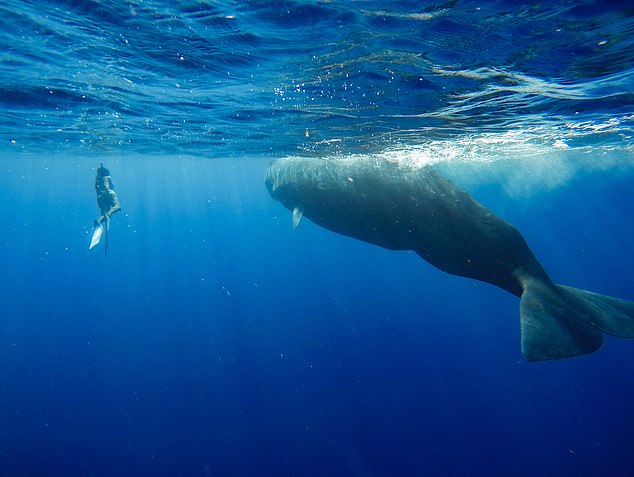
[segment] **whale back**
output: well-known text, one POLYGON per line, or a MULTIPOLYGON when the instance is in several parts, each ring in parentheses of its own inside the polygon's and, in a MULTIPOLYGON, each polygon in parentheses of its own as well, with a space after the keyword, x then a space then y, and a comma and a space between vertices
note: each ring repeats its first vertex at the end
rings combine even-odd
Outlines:
POLYGON ((470 195, 429 166, 414 168, 404 166, 380 159, 343 159, 292 158, 273 161, 267 175, 266 184, 272 196, 290 210, 301 210, 303 215, 320 226, 341 234, 394 250, 413 250, 437 268, 452 274, 473 278, 491 283, 520 297, 522 290, 514 272, 519 268, 541 276, 546 276, 521 235, 514 227, 474 200, 470 195))

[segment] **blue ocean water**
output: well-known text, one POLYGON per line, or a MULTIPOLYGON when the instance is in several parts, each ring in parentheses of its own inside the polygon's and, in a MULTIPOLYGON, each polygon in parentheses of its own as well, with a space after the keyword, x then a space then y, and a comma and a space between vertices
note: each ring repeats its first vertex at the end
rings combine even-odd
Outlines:
POLYGON ((634 8, 607 2, 403 1, 28 1, 6 0, 0 6, 0 310, 0 476, 90 476, 263 476, 634 476, 634 341, 607 337, 601 351, 582 357, 529 364, 520 353, 518 299, 490 285, 442 273, 411 252, 389 251, 324 230, 306 220, 294 231, 289 212, 269 197, 262 180, 271 158, 290 156, 378 156, 408 164, 431 164, 521 231, 554 281, 634 301, 634 195, 634 8), (109 168, 124 211, 113 216, 107 257, 102 246, 88 251, 92 222, 98 215, 93 186, 98 164, 109 168))

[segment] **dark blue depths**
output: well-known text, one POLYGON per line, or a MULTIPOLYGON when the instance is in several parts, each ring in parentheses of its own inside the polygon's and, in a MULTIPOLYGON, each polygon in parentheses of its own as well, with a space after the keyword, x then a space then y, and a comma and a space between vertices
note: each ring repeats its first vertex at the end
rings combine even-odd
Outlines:
MULTIPOLYGON (((2 280, 0 469, 3 475, 242 475, 628 475, 634 464, 631 455, 634 342, 612 339, 595 355, 555 362, 525 363, 519 350, 518 300, 486 284, 445 275, 410 253, 387 251, 319 229, 307 221, 293 231, 287 212, 269 199, 261 182, 266 160, 204 161, 181 158, 125 158, 108 163, 125 211, 113 217, 108 257, 98 248, 88 252, 88 227, 95 212, 86 160, 56 158, 53 164, 34 159, 14 161, 1 186, 2 280)), ((500 201, 497 191, 482 189, 473 193, 521 229, 555 280, 631 299, 631 176, 603 176, 575 180, 570 186, 532 200, 500 201)))

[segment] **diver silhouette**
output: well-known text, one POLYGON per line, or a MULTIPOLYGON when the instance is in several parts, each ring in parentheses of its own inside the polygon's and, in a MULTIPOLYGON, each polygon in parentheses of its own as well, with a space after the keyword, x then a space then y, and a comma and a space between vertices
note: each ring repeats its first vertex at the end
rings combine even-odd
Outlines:
POLYGON ((91 249, 101 241, 101 237, 105 235, 104 249, 107 256, 108 242, 108 233, 110 226, 110 219, 111 215, 121 210, 120 203, 112 182, 109 170, 100 164, 95 177, 95 188, 97 199, 97 203, 101 214, 99 218, 94 221, 93 235, 89 249, 91 249), (104 220, 106 223, 105 228, 103 224, 104 220))

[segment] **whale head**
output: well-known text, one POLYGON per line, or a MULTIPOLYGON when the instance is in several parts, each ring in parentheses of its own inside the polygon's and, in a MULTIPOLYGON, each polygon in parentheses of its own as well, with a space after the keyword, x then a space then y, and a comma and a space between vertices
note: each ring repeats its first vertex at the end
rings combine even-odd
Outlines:
POLYGON ((295 213, 299 210, 319 211, 323 212, 345 198, 351 192, 346 190, 346 180, 341 180, 339 168, 334 168, 334 161, 326 159, 293 157, 274 159, 266 172, 265 184, 271 197, 278 201, 285 207, 295 213))

